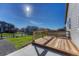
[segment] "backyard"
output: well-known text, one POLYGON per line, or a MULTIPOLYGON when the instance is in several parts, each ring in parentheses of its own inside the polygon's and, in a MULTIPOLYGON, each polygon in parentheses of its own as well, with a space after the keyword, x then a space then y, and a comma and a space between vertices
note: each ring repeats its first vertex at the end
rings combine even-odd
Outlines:
POLYGON ((13 44, 17 50, 18 49, 19 49, 24 46, 32 42, 33 40, 33 36, 35 40, 36 39, 41 37, 46 35, 42 33, 36 33, 36 35, 35 36, 31 35, 29 35, 19 32, 15 33, 4 33, 0 34, 0 39, 2 35, 2 40, 6 40, 13 44))
POLYGON ((14 44, 16 49, 18 49, 24 46, 28 43, 32 41, 32 36, 31 35, 27 36, 29 35, 21 37, 15 38, 7 38, 6 40, 10 41, 13 45, 14 44))
MULTIPOLYGON (((30 42, 32 41, 32 35, 28 35, 20 36, 13 37, 12 35, 14 35, 13 33, 4 33, 3 32, 2 37, 5 37, 3 39, 8 41, 14 45, 16 49, 18 49, 24 46, 30 42)), ((21 35, 21 33, 17 33, 15 35, 17 34, 17 35, 21 35)), ((1 38, 1 33, 0 36, 1 38)))

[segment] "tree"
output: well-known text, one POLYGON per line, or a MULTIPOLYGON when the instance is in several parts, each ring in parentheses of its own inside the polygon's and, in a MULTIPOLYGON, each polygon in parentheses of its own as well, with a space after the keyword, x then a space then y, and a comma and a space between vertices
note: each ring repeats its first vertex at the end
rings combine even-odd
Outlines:
POLYGON ((58 29, 58 31, 65 31, 67 29, 65 27, 63 28, 58 29))
POLYGON ((27 26, 26 31, 27 34, 32 35, 33 33, 33 31, 35 31, 39 29, 38 27, 34 26, 27 26))

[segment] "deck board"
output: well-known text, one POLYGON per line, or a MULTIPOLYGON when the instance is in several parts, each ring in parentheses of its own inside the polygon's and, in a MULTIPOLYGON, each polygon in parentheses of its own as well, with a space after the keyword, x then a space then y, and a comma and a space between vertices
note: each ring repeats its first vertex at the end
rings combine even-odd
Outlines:
POLYGON ((64 40, 60 39, 59 38, 60 42, 59 41, 60 45, 59 49, 64 49, 63 41, 64 40))
POLYGON ((54 46, 54 42, 58 39, 54 38, 50 41, 51 42, 45 45, 48 46, 53 47, 54 46))
POLYGON ((56 39, 58 40, 55 42, 54 48, 57 48, 59 45, 60 40, 56 39))
POLYGON ((52 40, 50 39, 54 37, 48 36, 44 36, 46 37, 36 39, 35 42, 36 43, 38 44, 45 45, 48 41, 52 40))
POLYGON ((71 41, 68 40, 68 42, 70 46, 71 50, 69 50, 73 53, 79 54, 78 50, 76 50, 76 49, 71 42, 71 41))
POLYGON ((70 50, 68 44, 66 39, 64 43, 65 43, 65 50, 69 51, 70 50))
POLYGON ((60 51, 67 52, 67 53, 73 54, 73 55, 79 55, 79 51, 77 50, 77 48, 75 48, 75 46, 72 44, 71 40, 68 39, 67 38, 59 37, 58 38, 55 37, 52 40, 50 40, 51 37, 45 37, 45 38, 37 39, 37 40, 36 39, 34 43, 37 43, 37 44, 43 45, 43 46, 49 47, 53 49, 53 48, 61 51, 60 51), (46 43, 48 40, 50 40, 48 43, 46 43), (46 44, 45 44, 46 43, 46 44))
POLYGON ((47 42, 48 41, 42 38, 38 38, 40 39, 35 40, 35 43, 43 45, 46 41, 47 42))

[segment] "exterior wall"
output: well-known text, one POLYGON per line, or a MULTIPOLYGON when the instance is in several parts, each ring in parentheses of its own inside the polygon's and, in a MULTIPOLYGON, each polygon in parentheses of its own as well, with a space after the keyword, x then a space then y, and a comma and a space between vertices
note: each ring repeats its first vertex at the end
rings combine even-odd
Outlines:
POLYGON ((68 12, 66 25, 66 30, 69 31, 70 31, 70 36, 72 40, 76 45, 79 49, 79 4, 76 3, 72 4, 74 3, 70 3, 68 8, 68 12), (69 29, 68 23, 69 17, 71 20, 71 29, 69 29))
POLYGON ((0 32, 13 32, 11 31, 15 30, 15 26, 12 24, 1 21, 0 22, 0 32))

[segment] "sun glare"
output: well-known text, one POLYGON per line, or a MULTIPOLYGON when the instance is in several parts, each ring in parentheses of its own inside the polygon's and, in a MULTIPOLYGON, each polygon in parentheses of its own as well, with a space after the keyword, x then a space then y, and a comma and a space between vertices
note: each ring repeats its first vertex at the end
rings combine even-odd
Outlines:
POLYGON ((25 12, 28 18, 29 17, 30 17, 32 13, 32 6, 28 5, 26 5, 25 8, 25 12))
POLYGON ((30 12, 31 8, 28 6, 26 6, 26 11, 29 12, 30 12))

